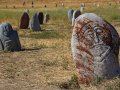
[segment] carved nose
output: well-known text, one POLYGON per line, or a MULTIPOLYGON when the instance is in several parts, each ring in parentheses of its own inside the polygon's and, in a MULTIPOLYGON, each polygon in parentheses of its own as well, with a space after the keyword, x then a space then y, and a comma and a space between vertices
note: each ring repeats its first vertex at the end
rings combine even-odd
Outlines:
POLYGON ((95 43, 99 43, 99 38, 97 34, 98 33, 94 33, 94 39, 95 43))

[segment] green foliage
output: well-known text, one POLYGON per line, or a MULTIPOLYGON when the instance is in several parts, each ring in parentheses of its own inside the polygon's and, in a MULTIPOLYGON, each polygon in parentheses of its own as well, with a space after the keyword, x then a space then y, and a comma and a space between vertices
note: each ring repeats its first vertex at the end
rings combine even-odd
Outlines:
POLYGON ((63 83, 59 85, 61 87, 59 88, 70 90, 74 90, 79 89, 80 90, 80 87, 78 82, 78 78, 74 73, 71 77, 71 79, 67 82, 63 83))
POLYGON ((25 34, 21 34, 20 37, 25 37, 39 39, 53 39, 57 38, 55 39, 64 38, 63 34, 60 33, 56 31, 43 31, 41 32, 37 32, 33 33, 35 32, 32 33, 32 32, 29 34, 23 35, 25 34))
POLYGON ((87 12, 91 12, 95 13, 100 16, 101 16, 106 20, 111 22, 114 21, 119 21, 120 17, 120 14, 118 13, 120 10, 119 8, 118 10, 118 6, 104 6, 102 7, 89 9, 88 8, 87 12))

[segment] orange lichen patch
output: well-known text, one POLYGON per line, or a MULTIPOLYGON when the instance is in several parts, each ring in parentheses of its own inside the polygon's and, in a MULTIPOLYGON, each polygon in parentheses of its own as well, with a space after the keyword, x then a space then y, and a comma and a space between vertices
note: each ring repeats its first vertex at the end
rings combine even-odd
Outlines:
POLYGON ((88 51, 85 47, 81 46, 77 46, 77 50, 78 49, 84 52, 85 52, 89 55, 93 57, 93 56, 90 51, 88 51))
POLYGON ((76 68, 79 69, 85 69, 85 71, 93 72, 93 70, 89 67, 86 66, 82 63, 78 61, 76 61, 76 68))
POLYGON ((81 75, 79 75, 78 79, 80 84, 84 84, 88 85, 93 81, 91 77, 85 77, 81 75))
POLYGON ((86 58, 88 59, 86 59, 90 65, 93 65, 93 59, 89 57, 86 58))

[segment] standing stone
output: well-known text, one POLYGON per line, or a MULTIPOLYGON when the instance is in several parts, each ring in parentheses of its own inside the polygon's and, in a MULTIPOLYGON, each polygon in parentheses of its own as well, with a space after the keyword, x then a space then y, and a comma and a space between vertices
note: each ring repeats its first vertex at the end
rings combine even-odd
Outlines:
POLYGON ((46 15, 45 13, 45 17, 44 22, 47 23, 49 21, 50 17, 51 16, 47 13, 46 15))
POLYGON ((55 4, 55 7, 57 7, 57 4, 55 4))
POLYGON ((71 23, 72 21, 72 19, 74 10, 70 9, 68 12, 68 18, 71 23))
POLYGON ((41 29, 39 22, 37 13, 35 13, 31 20, 30 19, 30 23, 29 26, 32 31, 40 31, 41 29))
POLYGON ((64 3, 62 3, 62 7, 64 7, 64 3))
POLYGON ((100 4, 97 4, 97 7, 100 7, 100 4))
POLYGON ((43 12, 39 12, 38 17, 40 25, 41 24, 43 24, 44 17, 43 12))
POLYGON ((44 7, 45 8, 48 6, 45 4, 44 7))
POLYGON ((25 12, 29 14, 29 9, 26 9, 25 12))
POLYGON ((81 14, 82 12, 83 14, 84 8, 85 7, 80 7, 81 14))
POLYGON ((98 79, 111 79, 116 76, 120 74, 119 61, 118 62, 119 46, 119 36, 117 32, 113 26, 103 19, 95 14, 91 13, 86 13, 84 14, 79 16, 75 21, 74 29, 73 30, 71 44, 73 56, 73 59, 76 65, 78 72, 79 83, 82 84, 87 84, 87 85, 94 81, 98 79))
POLYGON ((83 12, 85 7, 85 3, 81 3, 80 6, 80 10, 82 14, 83 12))
POLYGON ((0 24, 0 50, 9 51, 17 51, 21 50, 21 46, 18 35, 17 31, 13 30, 11 25, 8 23, 4 23, 0 24))
POLYGON ((24 12, 22 16, 21 15, 20 24, 20 29, 27 29, 29 25, 29 14, 28 16, 27 12, 24 12))
POLYGON ((34 6, 34 1, 32 1, 31 3, 32 9, 34 6))
POLYGON ((72 26, 74 26, 75 19, 80 15, 81 15, 81 14, 80 10, 75 10, 73 13, 72 22, 72 26))

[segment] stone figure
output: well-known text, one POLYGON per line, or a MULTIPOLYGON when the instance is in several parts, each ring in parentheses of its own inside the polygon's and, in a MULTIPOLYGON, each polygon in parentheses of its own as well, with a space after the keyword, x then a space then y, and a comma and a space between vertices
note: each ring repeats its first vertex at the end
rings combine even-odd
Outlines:
POLYGON ((47 13, 48 14, 45 14, 44 22, 47 23, 49 21, 50 17, 51 16, 47 13))
POLYGON ((43 12, 39 12, 38 17, 40 25, 41 23, 42 25, 44 20, 44 16, 43 12))
POLYGON ((29 14, 29 9, 26 9, 25 12, 29 14))
POLYGON ((11 25, 8 23, 1 23, 0 26, 0 50, 5 51, 17 51, 21 50, 21 46, 18 35, 17 31, 13 30, 11 25))
POLYGON ((45 4, 44 7, 45 8, 48 6, 45 4))
POLYGON ((62 7, 64 7, 64 3, 62 3, 62 7))
POLYGON ((34 6, 34 1, 32 1, 31 3, 32 9, 34 6))
POLYGON ((55 4, 55 7, 57 7, 57 4, 55 4))
POLYGON ((83 14, 84 8, 85 7, 80 7, 81 14, 82 12, 83 14))
POLYGON ((69 11, 68 9, 68 18, 71 23, 72 21, 72 19, 74 10, 70 9, 69 11))
POLYGON ((31 18, 29 26, 32 31, 40 31, 41 29, 39 22, 37 13, 36 12, 32 18, 31 18))
POLYGON ((80 15, 81 15, 81 14, 80 10, 75 10, 73 13, 72 22, 72 26, 74 26, 75 19, 80 15))
POLYGON ((20 29, 27 29, 29 25, 29 16, 27 12, 26 13, 25 11, 21 17, 20 22, 20 29))
POLYGON ((93 13, 86 13, 81 15, 75 20, 75 21, 74 29, 73 30, 71 44, 73 56, 73 59, 76 65, 78 72, 79 83, 82 84, 87 84, 87 85, 99 78, 100 79, 111 79, 116 76, 120 74, 119 61, 118 62, 119 46, 119 36, 117 32, 113 26, 105 20, 93 13))

